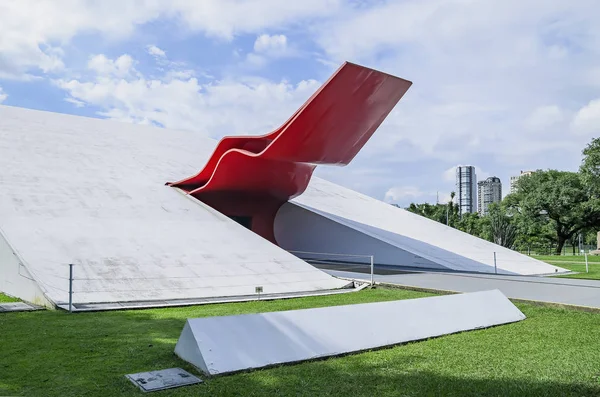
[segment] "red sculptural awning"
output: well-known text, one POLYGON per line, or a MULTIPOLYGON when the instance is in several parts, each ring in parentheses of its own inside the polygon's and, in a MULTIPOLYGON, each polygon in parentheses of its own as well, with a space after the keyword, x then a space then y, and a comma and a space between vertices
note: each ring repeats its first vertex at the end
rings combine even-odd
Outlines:
POLYGON ((307 187, 314 168, 321 164, 346 165, 351 161, 410 87, 412 82, 372 69, 346 62, 281 126, 265 136, 226 137, 221 140, 206 165, 198 174, 171 184, 201 199, 203 194, 230 192, 268 196, 285 201, 302 193, 307 187))

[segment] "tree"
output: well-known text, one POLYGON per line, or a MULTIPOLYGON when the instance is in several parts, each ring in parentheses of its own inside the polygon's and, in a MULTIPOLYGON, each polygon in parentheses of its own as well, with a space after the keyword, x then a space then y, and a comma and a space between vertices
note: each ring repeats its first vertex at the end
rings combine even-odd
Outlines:
POLYGON ((465 213, 460 220, 459 219, 456 225, 457 229, 470 234, 478 237, 482 237, 482 232, 483 234, 482 228, 483 222, 478 213, 465 213))
POLYGON ((513 248, 517 237, 517 227, 515 223, 506 208, 497 203, 489 204, 488 210, 487 219, 488 236, 489 235, 491 241, 501 246, 509 248, 513 248))
POLYGON ((445 210, 443 210, 443 207, 438 204, 434 205, 428 203, 424 203, 420 204, 411 203, 407 209, 409 211, 422 216, 441 222, 445 223, 445 210))
POLYGON ((552 170, 545 171, 539 170, 532 175, 521 177, 517 183, 518 190, 514 197, 518 202, 518 211, 528 220, 534 224, 549 222, 553 230, 556 244, 556 253, 560 254, 566 241, 579 232, 592 227, 600 227, 600 201, 586 184, 583 176, 577 173, 552 170))
POLYGON ((446 204, 447 218, 447 225, 451 226, 452 227, 456 227, 456 225, 459 219, 459 212, 458 203, 454 203, 455 192, 453 190, 450 194, 450 199, 448 203, 446 204))
POLYGON ((515 249, 523 250, 528 252, 535 251, 539 253, 547 253, 556 242, 556 234, 554 229, 547 217, 531 217, 526 215, 520 205, 520 196, 516 194, 508 194, 502 201, 501 206, 505 209, 506 213, 511 219, 513 224, 517 230, 517 235, 514 244, 515 249))
POLYGON ((412 203, 405 209, 409 211, 450 226, 456 225, 458 218, 458 204, 454 204, 453 200, 455 193, 451 192, 451 198, 447 204, 412 203))
MULTIPOLYGON (((600 138, 595 138, 582 150, 583 158, 580 168, 580 172, 585 183, 590 192, 593 197, 600 197, 600 138)), ((596 244, 597 228, 589 228, 585 231, 584 238, 584 244, 596 244)))
POLYGON ((589 245, 591 245, 597 247, 597 230, 593 228, 589 228, 584 234, 584 244, 589 245))
POLYGON ((590 193, 597 197, 600 196, 600 138, 595 138, 582 150, 583 158, 580 168, 580 172, 584 182, 590 191, 590 193))

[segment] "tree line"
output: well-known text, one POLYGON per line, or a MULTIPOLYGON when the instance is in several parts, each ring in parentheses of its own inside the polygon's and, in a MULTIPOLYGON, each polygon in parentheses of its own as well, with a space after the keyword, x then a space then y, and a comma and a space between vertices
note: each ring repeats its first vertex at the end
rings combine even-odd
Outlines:
POLYGON ((566 242, 575 247, 581 234, 584 243, 596 243, 596 233, 600 228, 600 138, 594 138, 582 151, 583 158, 578 172, 561 171, 552 169, 536 171, 530 175, 523 175, 516 183, 516 191, 506 196, 501 202, 489 205, 486 217, 475 213, 468 213, 460 216, 458 204, 453 202, 454 191, 451 195, 451 200, 447 203, 436 204, 422 203, 411 203, 406 209, 410 211, 476 236, 512 249, 542 252, 550 248, 557 254, 561 253, 566 242))

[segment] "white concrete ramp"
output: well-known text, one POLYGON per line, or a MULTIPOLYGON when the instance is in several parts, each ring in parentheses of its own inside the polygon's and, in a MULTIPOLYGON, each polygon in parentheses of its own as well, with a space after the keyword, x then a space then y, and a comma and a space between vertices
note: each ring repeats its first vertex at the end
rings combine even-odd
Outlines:
POLYGON ((430 338, 453 333, 489 327, 523 320, 526 316, 498 290, 406 300, 255 314, 188 319, 176 346, 175 353, 184 360, 191 363, 206 374, 215 375, 360 351, 430 338))
POLYGON ((27 301, 48 306, 65 304, 69 298, 69 264, 74 264, 73 303, 80 304, 207 299, 254 295, 256 287, 263 287, 263 294, 287 294, 339 289, 349 284, 317 269, 271 243, 209 207, 164 184, 191 174, 204 164, 216 144, 214 140, 193 132, 172 131, 151 127, 0 106, 0 261, 0 290, 27 301))
POLYGON ((374 255, 376 264, 395 265, 430 269, 434 268, 457 271, 495 273, 494 258, 495 253, 498 274, 524 275, 540 275, 560 273, 568 270, 535 259, 429 219, 318 178, 313 177, 307 190, 280 209, 275 220, 275 236, 279 245, 287 250, 318 252, 335 252, 347 254, 374 255))

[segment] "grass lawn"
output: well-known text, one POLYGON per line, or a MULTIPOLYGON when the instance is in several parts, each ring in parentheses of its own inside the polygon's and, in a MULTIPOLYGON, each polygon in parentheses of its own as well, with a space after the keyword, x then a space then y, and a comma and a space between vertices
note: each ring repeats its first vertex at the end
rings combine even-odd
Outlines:
POLYGON ((0 293, 0 303, 15 302, 19 302, 19 299, 14 298, 0 293))
MULTIPOLYGON (((600 396, 600 314, 566 309, 518 304, 529 319, 518 323, 448 336, 377 351, 208 379, 205 384, 160 392, 156 396, 469 396, 600 396)), ((259 312, 422 297, 429 295, 421 292, 382 288, 335 296, 201 306, 184 308, 73 314, 51 311, 0 314, 0 395, 53 396, 142 396, 142 392, 124 378, 125 374, 179 366, 196 373, 191 367, 175 357, 173 350, 186 318, 259 312)))
POLYGON ((577 274, 557 276, 559 277, 568 278, 591 279, 600 279, 600 257, 598 256, 588 255, 588 261, 589 273, 586 273, 585 259, 584 256, 532 256, 535 258, 549 263, 553 265, 559 266, 579 273, 577 274))

